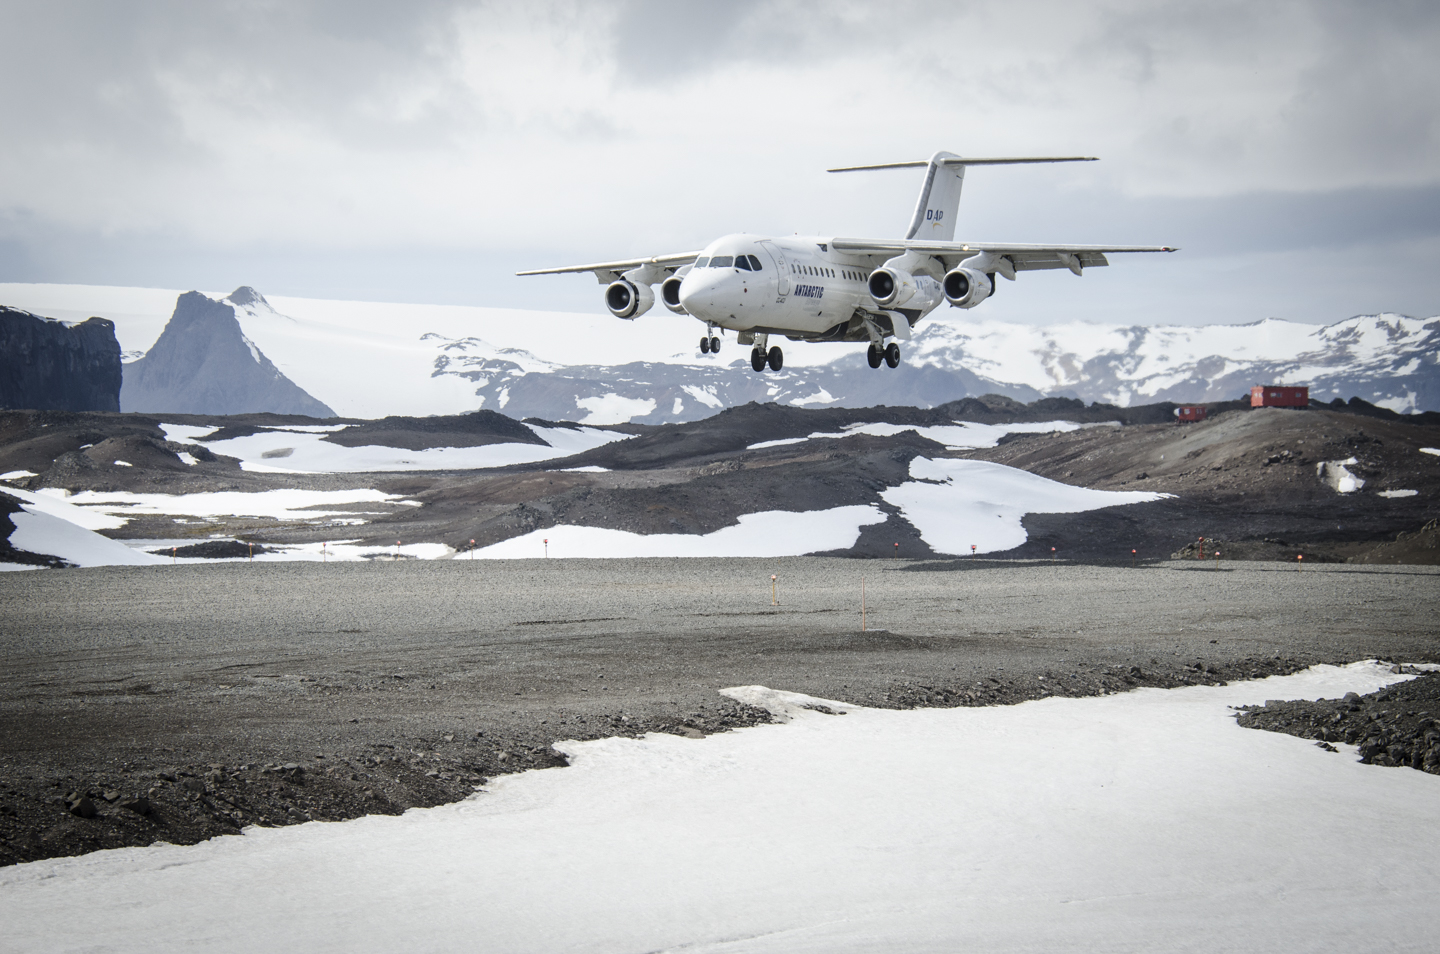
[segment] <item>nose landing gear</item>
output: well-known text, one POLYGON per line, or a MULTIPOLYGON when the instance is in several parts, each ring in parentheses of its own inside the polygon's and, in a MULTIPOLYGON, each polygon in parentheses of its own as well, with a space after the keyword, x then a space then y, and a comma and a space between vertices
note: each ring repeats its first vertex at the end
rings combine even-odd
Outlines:
POLYGON ((720 349, 720 339, 713 334, 713 326, 707 323, 707 329, 706 334, 700 340, 700 350, 702 354, 711 353, 718 353, 720 349))

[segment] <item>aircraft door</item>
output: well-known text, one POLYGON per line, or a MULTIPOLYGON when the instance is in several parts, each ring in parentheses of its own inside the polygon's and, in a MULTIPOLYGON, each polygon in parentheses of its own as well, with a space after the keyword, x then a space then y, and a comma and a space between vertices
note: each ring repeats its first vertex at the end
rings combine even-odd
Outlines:
POLYGON ((771 243, 763 241, 759 243, 769 256, 775 268, 776 282, 776 304, 783 304, 791 291, 788 268, 788 263, 783 250, 771 243))

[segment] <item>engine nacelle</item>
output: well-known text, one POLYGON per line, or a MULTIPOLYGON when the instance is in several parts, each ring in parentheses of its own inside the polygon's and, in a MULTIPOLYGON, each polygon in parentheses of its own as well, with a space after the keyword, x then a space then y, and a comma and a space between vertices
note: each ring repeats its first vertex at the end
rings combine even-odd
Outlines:
POLYGON ((907 272, 889 267, 882 267, 872 272, 867 282, 869 292, 876 303, 883 307, 894 307, 906 304, 914 297, 916 290, 916 281, 914 276, 907 272))
POLYGON ((677 274, 669 277, 660 285, 660 298, 665 307, 675 314, 684 315, 689 314, 680 302, 680 292, 683 276, 677 274))
POLYGON ((945 298, 952 306, 969 309, 975 307, 993 294, 994 288, 993 278, 987 274, 963 267, 958 267, 945 274, 942 284, 945 298))
POLYGON ((605 293, 605 303, 610 312, 618 318, 633 319, 646 312, 654 305, 654 294, 649 285, 633 283, 625 279, 620 279, 607 286, 605 293))

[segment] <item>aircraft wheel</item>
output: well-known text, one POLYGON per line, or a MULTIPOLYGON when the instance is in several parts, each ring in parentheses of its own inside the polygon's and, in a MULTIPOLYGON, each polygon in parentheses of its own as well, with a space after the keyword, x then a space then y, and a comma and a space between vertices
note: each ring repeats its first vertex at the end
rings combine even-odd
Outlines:
POLYGON ((767 360, 771 371, 780 371, 783 366, 783 352, 779 346, 775 346, 769 349, 767 360))
POLYGON ((884 360, 888 367, 892 369, 898 367, 900 360, 900 350, 898 344, 892 341, 884 351, 884 360))
POLYGON ((711 339, 703 336, 700 340, 700 350, 702 354, 710 353, 711 348, 711 339))
POLYGON ((718 353, 720 349, 721 342, 718 337, 711 337, 709 340, 709 348, 711 353, 719 354, 718 353))
POLYGON ((751 359, 752 369, 756 372, 762 372, 766 366, 767 357, 765 352, 757 348, 752 350, 752 355, 751 359))
POLYGON ((884 352, 876 344, 872 343, 867 350, 867 361, 870 368, 874 369, 879 368, 884 358, 884 352))

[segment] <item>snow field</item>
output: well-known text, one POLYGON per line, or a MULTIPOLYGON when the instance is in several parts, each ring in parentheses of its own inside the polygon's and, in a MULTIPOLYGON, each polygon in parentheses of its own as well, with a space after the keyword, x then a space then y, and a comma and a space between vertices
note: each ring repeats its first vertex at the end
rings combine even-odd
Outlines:
POLYGON ((848 548, 854 544, 863 526, 884 522, 886 516, 874 505, 859 505, 804 512, 770 511, 739 515, 738 524, 703 535, 685 534, 642 534, 602 528, 563 525, 538 530, 474 551, 477 559, 521 559, 547 556, 561 558, 710 557, 753 557, 786 556, 848 548))
POLYGON ((1400 679, 1372 662, 1224 686, 1138 691, 1103 698, 1045 700, 1006 707, 889 711, 829 703, 844 716, 803 709, 807 697, 749 686, 726 693, 782 711, 790 721, 692 740, 666 735, 560 744, 572 767, 503 777, 463 803, 341 823, 261 829, 188 847, 162 845, 37 862, 0 870, 0 914, 11 950, 230 951, 289 948, 354 952, 406 950, 833 952, 859 951, 1134 952, 1429 950, 1440 841, 1440 779, 1411 770, 1377 768, 1292 737, 1239 728, 1230 707, 1274 698, 1323 697, 1370 691, 1400 679))
MULTIPOLYGON (((415 451, 376 445, 349 447, 324 441, 325 432, 342 429, 338 426, 273 427, 251 435, 204 444, 214 453, 239 459, 243 471, 279 473, 348 473, 477 469, 543 461, 571 456, 615 441, 628 439, 629 435, 589 428, 530 428, 551 446, 523 443, 503 443, 472 447, 441 447, 415 451)), ((183 425, 162 425, 168 435, 183 425)))
POLYGON ((795 444, 817 439, 839 439, 855 435, 866 435, 888 437, 908 431, 915 431, 921 436, 941 444, 952 450, 985 448, 994 447, 1002 437, 1012 433, 1037 433, 1066 432, 1092 426, 1113 426, 1109 425, 1087 425, 1065 421, 1017 423, 994 425, 967 422, 955 422, 951 425, 925 426, 912 426, 883 423, 849 424, 839 432, 815 432, 804 438, 791 438, 761 442, 747 446, 748 450, 795 444))
POLYGON ((910 474, 914 480, 880 493, 883 499, 900 508, 906 519, 920 531, 922 539, 936 551, 949 554, 976 553, 1001 552, 1021 545, 1029 538, 1021 522, 1026 513, 1071 513, 1163 499, 1166 493, 1103 491, 1071 486, 1007 466, 984 461, 917 458, 911 461, 910 474))
POLYGON ((383 503, 420 506, 399 496, 370 489, 327 491, 296 489, 278 489, 254 492, 227 491, 171 495, 155 493, 81 491, 73 494, 61 489, 46 488, 31 496, 65 507, 64 513, 78 512, 94 522, 104 520, 109 522, 91 529, 110 529, 124 526, 130 515, 173 515, 197 517, 237 516, 264 517, 283 520, 306 520, 333 517, 350 517, 360 515, 354 509, 328 510, 323 507, 350 504, 383 503))

